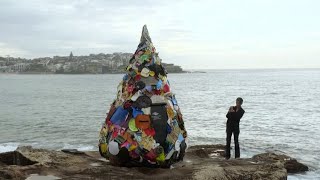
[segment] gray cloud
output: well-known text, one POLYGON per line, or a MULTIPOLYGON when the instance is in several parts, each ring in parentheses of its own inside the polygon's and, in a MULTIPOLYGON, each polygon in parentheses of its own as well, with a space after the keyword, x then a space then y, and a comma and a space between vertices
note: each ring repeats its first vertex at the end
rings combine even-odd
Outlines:
MULTIPOLYGON (((130 1, 88 1, 84 0, 80 1, 55 1, 51 0, 43 1, 39 0, 25 1, 19 1, 0 1, 0 25, 1 27, 0 42, 5 43, 8 47, 25 50, 27 52, 26 56, 50 55, 51 56, 56 54, 65 53, 65 51, 76 50, 82 54, 98 52, 128 50, 136 48, 127 46, 127 44, 136 44, 138 40, 139 36, 130 37, 123 32, 130 31, 130 28, 138 28, 140 31, 140 27, 130 27, 130 19, 136 19, 141 18, 141 15, 147 15, 154 12, 159 4, 155 5, 152 1, 138 1, 133 3, 130 1)), ((143 22, 138 26, 143 26, 143 22)))
POLYGON ((42 56, 67 55, 72 50, 76 56, 91 53, 133 52, 138 44, 142 26, 147 24, 154 44, 164 61, 177 63, 186 68, 202 67, 207 68, 234 68, 234 64, 238 63, 250 67, 271 67, 275 64, 280 64, 279 67, 289 67, 288 59, 292 59, 298 67, 300 63, 304 67, 316 64, 319 66, 319 37, 320 28, 319 23, 315 23, 319 18, 319 1, 311 1, 305 2, 285 0, 281 1, 271 0, 261 3, 254 0, 249 0, 244 3, 236 1, 204 0, 194 1, 190 0, 178 1, 166 0, 160 1, 144 0, 138 1, 120 0, 116 1, 96 0, 0 0, 0 56, 10 55, 30 58, 42 56))

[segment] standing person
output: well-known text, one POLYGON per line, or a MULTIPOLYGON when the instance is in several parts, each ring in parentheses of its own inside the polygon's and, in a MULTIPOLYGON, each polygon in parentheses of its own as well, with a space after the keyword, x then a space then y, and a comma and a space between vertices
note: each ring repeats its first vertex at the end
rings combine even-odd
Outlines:
POLYGON ((234 137, 235 149, 235 158, 240 158, 240 151, 238 139, 240 131, 239 126, 240 120, 245 112, 242 108, 241 106, 243 102, 243 99, 240 97, 239 96, 236 100, 236 106, 231 106, 226 116, 228 118, 226 126, 226 132, 227 136, 226 141, 226 159, 229 159, 230 157, 230 147, 231 139, 232 133, 234 137))

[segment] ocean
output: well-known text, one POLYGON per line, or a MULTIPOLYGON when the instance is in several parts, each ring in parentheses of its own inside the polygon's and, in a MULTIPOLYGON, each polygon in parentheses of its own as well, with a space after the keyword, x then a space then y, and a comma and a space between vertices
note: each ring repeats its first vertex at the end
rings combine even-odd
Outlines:
MULTIPOLYGON (((171 89, 175 94, 183 114, 186 128, 189 136, 188 140, 190 145, 201 144, 225 144, 225 132, 226 114, 229 107, 234 104, 237 97, 242 97, 244 101, 243 107, 246 112, 241 120, 239 137, 242 157, 250 157, 255 154, 270 151, 288 154, 309 166, 310 171, 304 174, 290 175, 288 179, 320 179, 320 123, 320 69, 269 69, 267 70, 212 70, 202 73, 169 74, 168 78, 171 85, 171 89)), ((0 152, 13 151, 17 146, 30 145, 39 148, 57 149, 74 148, 81 150, 97 150, 98 134, 107 111, 116 95, 116 89, 123 76, 118 74, 98 75, 32 75, 0 74, 0 152)))

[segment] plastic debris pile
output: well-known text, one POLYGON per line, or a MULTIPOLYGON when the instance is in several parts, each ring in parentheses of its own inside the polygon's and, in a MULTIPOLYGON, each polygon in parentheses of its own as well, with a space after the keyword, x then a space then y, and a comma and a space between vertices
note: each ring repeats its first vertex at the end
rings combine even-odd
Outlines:
POLYGON ((113 165, 130 166, 169 167, 173 163, 183 159, 187 145, 186 140, 187 136, 181 112, 174 94, 171 91, 170 84, 167 78, 167 72, 161 64, 161 60, 153 45, 146 26, 146 24, 143 28, 140 42, 126 69, 127 74, 125 74, 117 89, 117 96, 110 109, 100 132, 99 149, 101 155, 109 160, 113 165))

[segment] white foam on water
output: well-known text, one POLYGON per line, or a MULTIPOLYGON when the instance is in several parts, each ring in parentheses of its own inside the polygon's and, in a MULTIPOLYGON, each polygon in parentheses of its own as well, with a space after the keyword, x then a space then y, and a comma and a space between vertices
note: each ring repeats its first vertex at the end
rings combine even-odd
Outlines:
POLYGON ((78 144, 69 144, 67 143, 62 146, 58 147, 51 146, 53 147, 40 145, 38 143, 34 143, 28 144, 19 143, 7 142, 9 143, 4 143, 0 144, 0 153, 8 152, 16 150, 19 146, 29 145, 33 147, 34 148, 42 148, 54 150, 69 149, 76 149, 79 151, 91 151, 99 149, 97 147, 92 145, 78 144))
POLYGON ((89 151, 97 149, 93 146, 85 146, 77 148, 79 151, 89 151))
POLYGON ((19 145, 19 143, 2 143, 4 144, 0 144, 0 153, 13 151, 16 150, 19 145))
POLYGON ((311 180, 320 179, 320 173, 319 173, 320 171, 319 170, 315 170, 313 171, 309 171, 305 173, 295 174, 289 174, 288 176, 288 180, 311 180))

